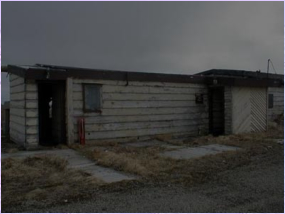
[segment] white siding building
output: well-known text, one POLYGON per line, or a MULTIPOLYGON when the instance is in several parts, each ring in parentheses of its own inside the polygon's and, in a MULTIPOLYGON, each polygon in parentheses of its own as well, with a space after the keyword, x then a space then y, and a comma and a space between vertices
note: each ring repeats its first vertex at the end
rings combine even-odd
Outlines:
POLYGON ((194 75, 178 75, 99 70, 43 65, 27 66, 11 66, 7 67, 10 74, 11 97, 10 112, 10 135, 12 140, 29 148, 33 148, 39 145, 53 145, 61 143, 71 144, 79 142, 79 134, 78 119, 84 119, 84 135, 86 144, 102 140, 119 141, 145 139, 161 135, 170 135, 174 137, 187 136, 185 137, 204 135, 209 133, 214 135, 267 130, 267 122, 283 112, 283 80, 279 75, 264 79, 263 74, 254 78, 222 75, 218 73, 225 70, 212 70, 194 75), (269 105, 268 94, 273 94, 273 107, 267 108, 269 105))

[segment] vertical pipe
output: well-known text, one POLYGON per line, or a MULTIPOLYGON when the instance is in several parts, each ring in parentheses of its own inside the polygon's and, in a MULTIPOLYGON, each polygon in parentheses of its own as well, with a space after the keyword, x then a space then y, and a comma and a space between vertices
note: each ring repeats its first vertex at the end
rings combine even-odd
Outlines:
POLYGON ((267 80, 269 76, 269 65, 270 59, 268 59, 267 68, 267 80))

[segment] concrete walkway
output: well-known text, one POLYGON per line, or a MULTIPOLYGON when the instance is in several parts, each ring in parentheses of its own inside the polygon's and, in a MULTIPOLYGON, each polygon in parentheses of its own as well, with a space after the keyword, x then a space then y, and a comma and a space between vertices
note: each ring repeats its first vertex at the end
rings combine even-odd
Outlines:
POLYGON ((61 149, 60 150, 56 150, 34 151, 25 151, 14 153, 1 154, 1 159, 8 158, 25 158, 29 156, 40 155, 53 155, 58 156, 67 160, 68 162, 68 167, 75 169, 78 169, 84 171, 97 178, 107 183, 117 182, 125 180, 132 180, 137 178, 137 177, 113 170, 113 169, 102 167, 98 165, 93 161, 88 159, 77 152, 73 150, 69 149, 61 149))
POLYGON ((212 155, 220 153, 227 151, 236 151, 240 149, 237 147, 223 145, 215 144, 210 144, 212 145, 201 146, 199 147, 183 148, 172 151, 168 151, 161 153, 161 156, 168 157, 175 159, 188 159, 197 158, 208 155, 212 155))

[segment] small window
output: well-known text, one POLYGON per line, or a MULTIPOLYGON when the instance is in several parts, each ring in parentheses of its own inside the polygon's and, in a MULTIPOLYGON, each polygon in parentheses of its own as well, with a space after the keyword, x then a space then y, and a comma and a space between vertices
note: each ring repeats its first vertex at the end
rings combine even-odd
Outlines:
POLYGON ((101 85, 95 84, 83 84, 83 99, 84 97, 83 104, 83 110, 86 112, 101 112, 101 85))
POLYGON ((268 108, 273 108, 273 97, 274 99, 273 94, 269 94, 268 97, 268 108))

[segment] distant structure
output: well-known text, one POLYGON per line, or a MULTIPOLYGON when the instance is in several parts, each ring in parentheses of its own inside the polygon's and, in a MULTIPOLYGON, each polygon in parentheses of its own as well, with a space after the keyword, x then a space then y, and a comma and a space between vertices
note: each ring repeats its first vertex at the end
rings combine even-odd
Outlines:
POLYGON ((284 75, 270 74, 248 71, 215 69, 192 75, 183 75, 148 73, 80 68, 37 64, 33 66, 22 66, 10 65, 6 68, 10 75, 10 139, 29 148, 35 148, 41 145, 84 143, 88 144, 97 141, 122 141, 138 139, 142 140, 159 135, 170 135, 174 137, 186 137, 210 134, 217 135, 236 133, 255 132, 266 131, 268 122, 283 112, 284 90, 284 75))

